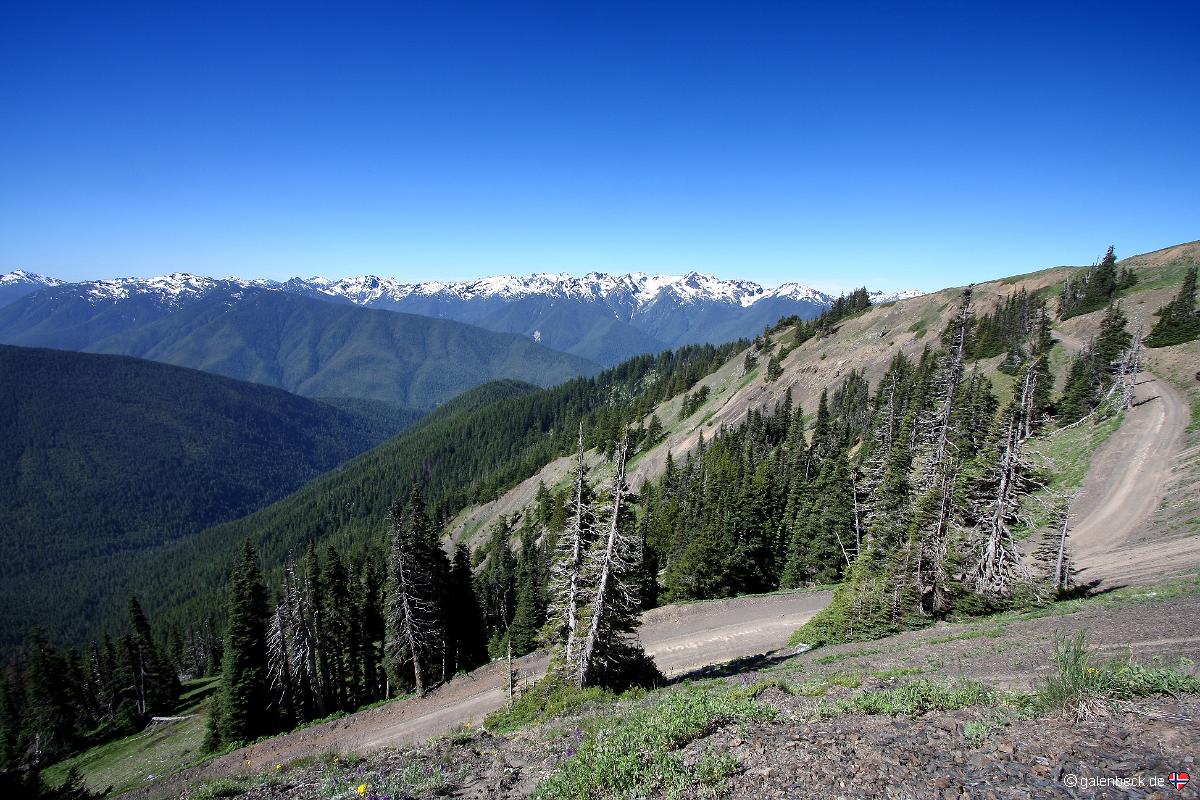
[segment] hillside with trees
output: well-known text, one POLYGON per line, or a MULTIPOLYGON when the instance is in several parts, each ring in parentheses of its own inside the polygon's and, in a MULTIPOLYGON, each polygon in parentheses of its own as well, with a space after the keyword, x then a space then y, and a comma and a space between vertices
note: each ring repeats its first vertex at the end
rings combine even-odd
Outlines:
MULTIPOLYGON (((61 592, 61 586, 85 587, 109 584, 115 566, 140 553, 190 537, 209 525, 243 516, 290 493, 333 467, 391 437, 420 414, 384 405, 347 410, 268 387, 134 358, 0 346, 0 585, 0 647, 11 650, 34 622, 48 627, 58 639, 74 637, 90 623, 87 608, 96 609, 86 592, 61 592)), ((112 599, 112 615, 121 616, 123 599, 112 599)))
POLYGON ((100 300, 68 284, 31 295, 0 310, 0 343, 134 356, 269 385, 308 397, 349 397, 371 399, 426 411, 475 386, 495 379, 515 379, 547 387, 599 369, 590 361, 541 346, 528 337, 491 331, 458 322, 323 301, 254 287, 214 290, 174 311, 145 297, 130 303, 100 300))
POLYGON ((946 620, 1049 602, 1074 588, 1068 519, 1072 494, 1051 489, 1057 468, 1042 446, 1063 432, 1123 413, 1140 367, 1142 330, 1130 305, 1160 306, 1188 292, 1174 263, 1138 270, 1138 283, 1113 303, 1056 323, 1051 309, 1071 271, 1053 270, 875 307, 852 299, 815 321, 783 320, 752 342, 635 359, 614 370, 547 390, 514 383, 489 384, 448 404, 405 433, 267 509, 158 554, 153 568, 167 591, 147 601, 160 649, 182 675, 222 674, 222 686, 210 718, 209 747, 220 749, 406 692, 425 694, 472 665, 550 648, 551 672, 510 713, 535 717, 579 692, 655 684, 658 673, 637 642, 637 616, 658 605, 817 585, 836 584, 832 603, 797 634, 800 642, 823 644, 874 638, 946 620))

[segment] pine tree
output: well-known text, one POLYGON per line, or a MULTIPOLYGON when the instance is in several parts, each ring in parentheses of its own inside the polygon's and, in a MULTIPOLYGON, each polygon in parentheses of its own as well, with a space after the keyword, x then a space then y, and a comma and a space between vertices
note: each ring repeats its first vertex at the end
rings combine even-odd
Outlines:
POLYGON ((35 627, 29 635, 26 647, 27 661, 25 672, 25 696, 23 705, 24 741, 26 745, 26 756, 30 764, 37 766, 49 763, 67 752, 77 739, 74 723, 74 715, 69 703, 69 690, 65 683, 65 665, 63 657, 49 642, 44 631, 35 627))
POLYGON ((294 721, 309 720, 318 717, 320 686, 318 674, 317 639, 313 626, 314 615, 309 594, 305 591, 290 558, 283 571, 282 594, 268 629, 268 653, 269 683, 277 704, 294 721))
POLYGON ((148 621, 136 597, 131 596, 129 602, 129 612, 131 652, 131 665, 135 703, 138 715, 144 720, 156 714, 164 714, 170 710, 178 698, 181 688, 177 676, 155 641, 148 621))
MULTIPOLYGON (((386 626, 383 613, 384 599, 383 590, 384 576, 380 558, 368 557, 361 566, 359 581, 359 605, 364 692, 363 701, 370 703, 387 697, 387 676, 385 667, 384 646, 386 626)), ((470 554, 466 554, 466 585, 461 591, 471 593, 462 599, 465 615, 467 598, 474 602, 475 596, 471 580, 470 554)), ((465 646, 464 642, 460 641, 458 651, 461 655, 465 646)), ((486 652, 480 658, 479 664, 486 660, 486 652)), ((479 610, 476 602, 474 609, 477 619, 479 610)), ((467 662, 474 664, 473 655, 467 662)), ((455 584, 455 588, 458 592, 460 584, 455 584)), ((485 641, 479 646, 486 647, 485 641)))
POLYGON ((246 540, 242 547, 241 558, 234 571, 229 592, 220 695, 218 701, 220 711, 216 718, 216 739, 222 743, 247 742, 274 731, 276 722, 268 682, 267 646, 268 604, 267 590, 258 564, 258 555, 250 541, 246 540))
POLYGON ((453 665, 457 671, 470 671, 487 662, 487 645, 482 613, 473 583, 470 555, 465 544, 459 543, 456 548, 448 583, 450 604, 447 610, 447 618, 452 621, 453 640, 453 665))
POLYGON ((443 610, 440 606, 441 592, 435 582, 429 559, 429 526, 422 507, 414 504, 411 497, 406 507, 396 503, 391 511, 392 525, 389 555, 386 655, 391 673, 399 682, 405 682, 408 675, 412 676, 412 685, 419 696, 423 696, 432 677, 441 672, 441 648, 444 643, 443 610))
POLYGON ((640 609, 641 538, 629 527, 625 506, 628 490, 625 473, 628 444, 622 441, 615 451, 615 474, 611 488, 611 506, 607 513, 606 526, 590 555, 589 570, 594 576, 591 582, 594 588, 589 597, 590 617, 580 651, 578 685, 606 685, 621 687, 645 679, 647 670, 657 679, 657 671, 641 648, 636 635, 640 609))
POLYGON ((979 554, 969 579, 977 593, 1001 597, 1011 595, 1017 583, 1027 581, 1030 577, 1019 553, 1013 533, 1014 525, 1023 520, 1021 509, 1023 499, 1032 489, 1031 475, 1033 470, 1024 453, 1026 440, 1024 416, 1027 412, 1030 388, 1027 384, 1010 404, 999 422, 996 442, 980 454, 971 488, 970 533, 979 554))
POLYGON ((1100 264, 1092 267, 1081 275, 1069 277, 1065 284, 1059 307, 1059 316, 1063 320, 1103 308, 1111 302, 1119 291, 1136 283, 1136 278, 1129 269, 1118 270, 1114 249, 1111 245, 1100 264))
POLYGON ((663 437, 663 426, 657 414, 652 414, 647 424, 646 433, 646 447, 648 448, 658 442, 663 437))
POLYGON ((1156 348, 1179 344, 1200 338, 1200 315, 1196 309, 1197 281, 1197 267, 1193 264, 1185 274, 1180 290, 1173 300, 1162 307, 1157 313, 1159 320, 1145 340, 1146 346, 1156 348))
MULTIPOLYGON (((590 489, 587 484, 584 456, 583 426, 581 422, 578 432, 573 493, 571 498, 569 522, 558 542, 556 555, 551 573, 553 585, 550 613, 553 640, 562 642, 563 666, 569 679, 578 680, 578 658, 581 639, 581 611, 584 593, 587 589, 584 567, 587 552, 594 538, 594 523, 590 489)), ((668 453, 668 467, 671 467, 671 457, 668 453)))

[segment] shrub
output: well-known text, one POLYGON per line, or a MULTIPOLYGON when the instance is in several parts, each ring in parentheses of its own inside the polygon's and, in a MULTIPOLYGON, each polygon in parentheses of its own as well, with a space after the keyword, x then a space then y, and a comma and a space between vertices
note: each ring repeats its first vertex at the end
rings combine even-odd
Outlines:
POLYGON ((517 697, 512 707, 494 712, 485 718, 485 727, 492 732, 500 733, 509 732, 528 725, 540 723, 572 712, 588 704, 613 702, 618 696, 610 690, 600 687, 587 687, 582 689, 563 681, 561 677, 552 672, 517 697))

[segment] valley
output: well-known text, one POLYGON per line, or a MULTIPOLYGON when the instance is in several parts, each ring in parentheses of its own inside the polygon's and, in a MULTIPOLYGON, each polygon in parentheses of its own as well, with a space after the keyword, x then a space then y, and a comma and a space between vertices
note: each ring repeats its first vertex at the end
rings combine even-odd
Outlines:
MULTIPOLYGON (((493 618, 492 599, 496 580, 516 580, 516 616, 502 624, 521 626, 523 580, 542 547, 534 533, 560 524, 577 458, 600 492, 613 480, 611 425, 626 426, 639 444, 626 470, 653 558, 701 559, 687 570, 712 570, 702 560, 713 557, 697 547, 716 532, 692 539, 683 551, 652 537, 672 469, 694 470, 694 452, 719 453, 730 436, 792 436, 787 431, 771 434, 772 418, 789 419, 787 409, 821 408, 815 417, 803 416, 812 453, 826 435, 864 437, 866 433, 822 434, 822 425, 839 425, 847 407, 845 385, 884 386, 903 360, 924 360, 937 331, 954 331, 961 290, 946 291, 882 304, 827 321, 779 323, 749 344, 677 352, 675 360, 647 359, 549 391, 518 383, 488 385, 446 405, 400 436, 243 522, 222 524, 182 544, 197 554, 184 556, 177 546, 151 569, 159 575, 198 575, 200 553, 228 551, 246 535, 273 545, 262 552, 267 566, 284 564, 306 536, 332 544, 368 565, 395 489, 375 482, 379 475, 402 476, 405 459, 446 459, 454 442, 486 435, 496 442, 518 441, 532 414, 544 414, 554 438, 518 462, 487 461, 502 470, 464 496, 461 479, 446 471, 427 497, 442 523, 444 547, 457 559, 467 552, 475 563, 475 584, 485 621, 493 618), (328 514, 313 514, 314 503, 341 504, 337 496, 363 498, 368 485, 378 498, 351 517, 330 523, 328 514), (577 457, 569 455, 572 427, 583 422, 589 444, 577 457), (628 403, 614 420, 606 404, 620 386, 628 403), (563 417, 560 409, 573 407, 584 398, 583 414, 563 417), (827 398, 832 396, 830 422, 823 422, 827 398), (663 374, 673 376, 668 383, 645 383, 647 375, 661 382, 663 374), (501 578, 500 569, 516 569, 515 577, 501 578), (820 331, 815 337, 803 333, 807 325, 820 331), (478 433, 462 433, 475 423, 478 433)), ((918 655, 947 641, 1007 637, 1011 619, 1052 645, 1060 631, 1037 621, 1082 613, 1112 594, 1112 624, 1119 626, 1127 604, 1180 603, 1193 594, 1190 575, 1200 568, 1200 550, 1192 523, 1181 524, 1177 508, 1187 505, 1198 478, 1195 462, 1195 425, 1188 423, 1199 392, 1177 368, 1192 361, 1195 342, 1145 351, 1146 371, 1112 383, 1109 395, 1127 385, 1128 404, 1101 423, 1082 420, 1095 434, 1053 429, 1035 441, 1036 457, 1063 470, 1042 493, 1053 506, 1056 497, 1072 497, 1068 521, 1072 584, 1095 594, 1075 610, 1073 599, 996 607, 972 622, 951 617, 928 633, 927 622, 894 626, 865 637, 879 642, 865 646, 826 641, 830 622, 856 578, 844 535, 822 556, 814 555, 817 539, 797 539, 803 546, 767 556, 784 575, 812 575, 799 581, 841 580, 835 591, 805 589, 753 595, 754 577, 732 589, 721 589, 719 572, 712 575, 706 589, 697 589, 678 564, 668 563, 657 576, 660 606, 642 614, 639 641, 664 675, 667 687, 651 691, 653 701, 617 700, 633 714, 676 702, 672 697, 698 682, 707 698, 720 697, 723 686, 779 685, 787 698, 796 692, 792 674, 803 674, 806 684, 826 680, 814 666, 837 663, 899 677, 899 692, 912 681, 986 679, 991 691, 1030 691, 1045 671, 1046 645, 1040 661, 1026 661, 998 677, 993 663, 972 674, 960 656, 956 672, 889 662, 879 654, 916 648, 918 655), (805 654, 806 631, 818 631, 816 663, 805 654), (839 542, 847 563, 845 572, 817 559, 837 558, 839 542), (682 590, 739 595, 726 600, 682 590), (998 619, 995 635, 986 625, 998 619)), ((170 797, 190 787, 234 783, 253 796, 273 797, 277 786, 298 787, 260 770, 272 763, 306 781, 313 758, 335 751, 370 765, 391 764, 404 752, 440 754, 479 740, 472 730, 506 729, 507 669, 493 634, 491 662, 443 681, 428 693, 313 724, 232 752, 165 780, 155 780, 131 797, 170 797), (424 739, 450 736, 426 746, 424 739)), ((453 757, 484 771, 455 778, 459 793, 515 791, 520 797, 557 775, 542 740, 520 733, 500 735, 484 763, 469 755, 453 757), (525 755, 507 789, 493 782, 497 764, 513 757, 512 746, 525 755)), ((1061 387, 1084 363, 1111 316, 1111 310, 1075 316, 1043 335, 1048 375, 1061 387)), ((1182 265, 1196 262, 1200 246, 1171 249, 1169 258, 1138 257, 1137 281, 1120 302, 1128 308, 1156 307, 1171 298, 1182 265)), ((1062 268, 970 287, 981 325, 994 325, 986 314, 1015 297, 1053 297, 1070 271, 1062 268)), ((535 696, 552 654, 536 648, 545 632, 521 643, 513 663, 517 691, 535 696)), ((1001 368, 1002 358, 978 359, 962 380, 1005 396, 1015 392, 1016 380, 1001 368)), ((768 713, 796 720, 813 711, 813 703, 792 704, 766 689, 768 713)), ((1128 643, 1139 657, 1161 647, 1190 646, 1185 642, 1160 638, 1128 643)), ((725 745, 740 761, 734 775, 758 775, 754 752, 725 745)), ((1039 531, 1020 532, 1023 559, 1040 559, 1039 531)), ((167 617, 183 621, 207 606, 176 602, 167 617)), ((205 564, 211 586, 231 567, 226 559, 205 564)), ((703 749, 704 739, 687 739, 678 756, 687 760, 703 749)), ((846 702, 861 703, 854 689, 878 686, 856 678, 846 702)), ((808 536, 833 535, 823 526, 847 523, 817 522, 808 536)), ((551 717, 533 719, 551 731, 565 723, 551 717)), ((318 771, 327 777, 339 768, 326 757, 318 771)), ((742 779, 734 779, 728 790, 753 792, 742 779)), ((604 725, 607 705, 600 704, 595 724, 604 725)), ((160 613, 163 603, 151 593, 151 608, 160 613)), ((879 690, 889 692, 897 679, 888 677, 879 690)), ((198 754, 201 743, 192 739, 188 752, 198 754)), ((147 764, 147 772, 163 772, 163 765, 147 764)), ((1107 628, 1087 624, 1093 637, 1107 628)), ((763 740, 782 734, 764 728, 763 740)), ((775 463, 783 449, 765 457, 775 463)), ((480 476, 476 466, 461 474, 480 476)))
POLYGON ((1187 798, 1200 790, 1200 258, 1196 86, 1195 9, 1185 3, 1112 6, 748 4, 389 4, 8 4, 0 18, 0 575, 0 800, 1098 800, 1187 798))

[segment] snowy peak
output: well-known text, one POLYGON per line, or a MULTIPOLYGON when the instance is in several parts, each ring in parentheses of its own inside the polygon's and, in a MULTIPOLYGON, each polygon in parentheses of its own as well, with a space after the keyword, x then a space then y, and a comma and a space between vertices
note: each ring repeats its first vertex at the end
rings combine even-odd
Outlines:
POLYGON ((868 293, 871 302, 875 305, 918 297, 926 293, 917 289, 909 289, 895 292, 887 293, 880 291, 873 291, 868 293))
POLYGON ((711 302, 747 307, 765 298, 774 297, 823 304, 831 302, 833 297, 798 283, 788 283, 771 290, 751 281, 722 279, 694 271, 684 275, 635 273, 616 275, 594 272, 581 276, 558 273, 537 273, 525 276, 501 275, 465 281, 408 283, 375 276, 362 276, 333 280, 315 277, 302 282, 311 289, 330 296, 341 297, 357 304, 368 305, 381 301, 397 302, 413 296, 465 300, 495 299, 510 300, 533 296, 605 302, 629 307, 634 310, 643 308, 670 296, 680 303, 711 302))
MULTIPOLYGON (((668 298, 678 305, 709 303, 745 308, 767 299, 781 299, 816 305, 829 305, 835 297, 795 281, 768 288, 749 280, 729 280, 694 271, 682 275, 636 272, 618 275, 596 272, 580 276, 563 273, 536 273, 524 276, 500 275, 464 281, 406 283, 393 278, 369 275, 332 279, 316 276, 307 279, 293 278, 285 282, 231 278, 219 279, 179 272, 148 278, 122 278, 67 284, 63 281, 22 271, 0 275, 0 285, 17 284, 76 287, 93 301, 148 297, 172 308, 218 289, 235 291, 253 287, 337 298, 359 305, 399 304, 410 298, 468 301, 489 300, 513 301, 531 296, 602 303, 617 311, 632 315, 668 298)), ((870 292, 871 301, 878 304, 922 295, 918 289, 890 293, 870 292)))
POLYGON ((4 274, 0 274, 0 286, 23 284, 37 285, 50 287, 61 285, 65 282, 60 280, 35 273, 31 273, 23 270, 17 270, 4 274))
POLYGON ((148 298, 164 306, 175 308, 219 289, 235 291, 253 287, 276 288, 280 285, 275 282, 264 280, 244 280, 237 278, 215 279, 203 276, 179 272, 147 278, 120 278, 67 285, 76 288, 91 302, 126 300, 135 297, 148 298))

